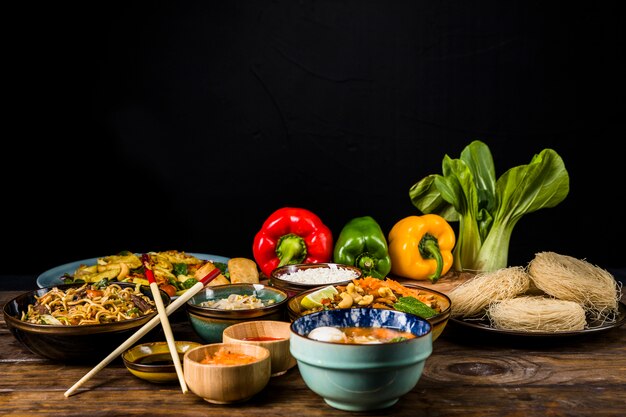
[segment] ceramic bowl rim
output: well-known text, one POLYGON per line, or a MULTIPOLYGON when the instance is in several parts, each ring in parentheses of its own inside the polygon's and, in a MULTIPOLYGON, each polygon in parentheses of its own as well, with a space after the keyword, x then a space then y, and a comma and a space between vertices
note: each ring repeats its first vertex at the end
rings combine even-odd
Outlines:
MULTIPOLYGON (((165 365, 159 365, 143 364, 132 361, 129 357, 135 350, 139 350, 143 347, 147 347, 151 349, 150 354, 154 352, 154 346, 162 346, 166 349, 162 353, 169 353, 169 346, 166 341, 156 341, 154 342, 139 343, 124 351, 121 356, 125 366, 130 370, 138 371, 144 373, 176 373, 176 369, 173 363, 165 365)), ((200 342, 181 340, 176 340, 175 343, 177 348, 177 352, 183 354, 195 347, 202 345, 200 342), (182 353, 179 346, 183 348, 187 346, 189 348, 182 353)))
POLYGON ((235 288, 254 288, 261 287, 260 289, 273 293, 279 296, 280 300, 272 304, 258 308, 242 310, 227 310, 209 307, 203 307, 191 301, 200 294, 197 294, 186 302, 187 313, 202 318, 234 319, 247 318, 268 315, 280 309, 286 305, 289 299, 288 294, 283 290, 263 284, 241 283, 236 284, 228 284, 206 287, 205 290, 224 291, 235 288))
POLYGON ((330 262, 325 262, 321 263, 311 263, 289 264, 274 269, 270 274, 269 283, 279 288, 294 288, 306 290, 316 288, 321 286, 336 285, 341 285, 349 283, 354 279, 358 279, 363 276, 363 272, 358 268, 354 266, 345 264, 330 262), (283 279, 278 276, 279 272, 287 271, 291 269, 304 269, 327 268, 332 265, 338 268, 350 270, 356 273, 358 276, 346 280, 336 281, 329 283, 317 283, 313 284, 296 282, 283 279))
MULTIPOLYGON (((433 333, 434 329, 434 325, 426 319, 415 315, 397 310, 365 307, 359 307, 359 308, 325 310, 315 312, 305 315, 306 316, 329 314, 340 314, 334 312, 344 310, 371 311, 389 311, 393 315, 407 316, 412 316, 415 320, 419 321, 428 326, 426 331, 422 334, 418 335, 413 333, 416 337, 411 339, 404 340, 396 343, 413 343, 433 333)), ((378 347, 386 345, 384 344, 350 344, 340 343, 318 340, 313 340, 314 343, 319 343, 338 346, 341 347, 346 346, 346 349, 356 346, 360 347, 362 349, 368 349, 368 347, 378 347)), ((290 324, 290 331, 292 336, 298 337, 307 340, 312 340, 305 335, 300 334, 295 328, 297 324, 296 322, 304 318, 304 316, 300 316, 290 324)))
MULTIPOLYGON (((433 293, 447 301, 448 306, 438 314, 427 319, 434 327, 434 325, 446 320, 450 317, 452 306, 452 302, 449 296, 442 292, 426 287, 420 286, 419 284, 413 283, 401 282, 402 285, 411 288, 422 290, 433 293)), ((301 293, 289 300, 287 304, 287 314, 297 316, 296 319, 302 317, 302 313, 296 313, 291 307, 292 303, 295 303, 298 298, 304 297, 308 294, 322 287, 315 287, 301 293)), ((329 284, 335 286, 340 284, 329 284)), ((397 309, 392 311, 398 311, 397 309)))

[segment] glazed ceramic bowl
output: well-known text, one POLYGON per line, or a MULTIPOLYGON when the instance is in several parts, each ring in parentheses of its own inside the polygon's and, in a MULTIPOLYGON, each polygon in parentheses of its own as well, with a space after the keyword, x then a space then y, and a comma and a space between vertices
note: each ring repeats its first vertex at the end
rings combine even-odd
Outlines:
MULTIPOLYGON (((157 314, 155 306, 153 312, 141 317, 109 323, 83 325, 35 324, 20 320, 22 313, 28 310, 28 305, 36 303, 37 299, 55 288, 65 292, 71 288, 80 288, 85 283, 75 283, 47 287, 21 294, 6 303, 3 310, 5 322, 9 330, 21 344, 32 352, 42 357, 56 361, 70 363, 95 363, 107 356, 157 314)), ((141 338, 141 342, 153 341, 162 334, 162 330, 157 326, 141 338)), ((139 289, 152 301, 152 293, 149 287, 143 286, 139 289)), ((171 298, 162 290, 161 297, 165 306, 170 304, 171 298)), ((134 288, 136 284, 126 283, 114 283, 121 286, 134 288)))
MULTIPOLYGON (((126 368, 134 375, 139 378, 156 383, 166 383, 178 381, 178 377, 167 342, 161 341, 139 344, 127 350, 121 355, 126 368)), ((188 341, 180 341, 176 340, 175 344, 181 363, 185 353, 193 348, 201 346, 200 343, 188 341)))
MULTIPOLYGON (((36 303, 37 299, 55 288, 64 291, 73 288, 80 288, 85 283, 75 283, 42 288, 19 295, 5 304, 3 311, 5 321, 8 328, 17 340, 32 352, 40 356, 56 361, 70 363, 78 362, 89 363, 97 363, 113 351, 156 315, 156 306, 153 312, 141 317, 114 322, 100 324, 78 325, 46 324, 34 324, 20 320, 22 313, 28 310, 28 305, 36 303)), ((163 333, 159 325, 139 340, 143 342, 153 341, 163 333)), ((141 286, 139 290, 152 301, 153 297, 149 287, 141 286)), ((170 304, 171 298, 162 290, 161 295, 165 307, 170 304)), ((126 283, 115 283, 123 287, 135 288, 136 284, 126 283)))
POLYGON ((260 284, 230 284, 211 287, 207 287, 189 299, 186 305, 187 315, 192 328, 205 343, 217 343, 222 342, 222 336, 224 329, 231 325, 247 321, 258 320, 269 320, 286 321, 286 305, 288 298, 287 294, 279 289, 260 284), (230 296, 237 297, 254 297, 263 303, 262 307, 243 309, 227 309, 208 306, 207 304, 226 299, 230 296))
POLYGON ((295 264, 282 266, 273 270, 269 279, 269 284, 286 292, 290 298, 310 289, 322 286, 347 284, 353 279, 360 278, 362 274, 361 270, 353 266, 346 265, 335 263, 310 263, 306 264, 295 264))
POLYGON ((309 388, 324 399, 327 404, 335 408, 348 411, 361 411, 381 409, 391 407, 405 394, 413 389, 421 377, 426 359, 432 354, 432 327, 428 321, 414 315, 387 309, 360 308, 327 310, 305 315, 295 320, 291 326, 291 353, 296 359, 301 376, 309 388), (355 327, 381 327, 409 332, 416 337, 397 342, 366 344, 349 344, 315 340, 307 337, 313 330, 322 326, 334 328, 355 327))
POLYGON ((265 388, 269 381, 271 370, 270 352, 264 347, 246 344, 215 343, 201 346, 190 350, 184 355, 183 364, 183 369, 185 381, 190 391, 208 402, 218 404, 228 404, 246 401, 265 388), (221 353, 223 358, 245 355, 252 362, 227 365, 223 364, 203 363, 204 359, 212 359, 221 353))
MULTIPOLYGON (((441 334, 449 321, 451 310, 451 300, 446 294, 424 287, 410 283, 402 283, 402 285, 408 288, 421 291, 420 293, 427 297, 431 297, 435 300, 441 311, 440 313, 427 319, 433 327, 432 332, 432 338, 434 342, 441 334)), ((293 321, 305 314, 305 310, 301 305, 302 299, 317 289, 312 289, 302 293, 297 296, 290 299, 287 306, 287 315, 289 320, 293 321)))
POLYGON ((290 369, 296 365, 295 359, 290 352, 290 323, 285 321, 260 320, 254 321, 244 322, 227 327, 223 332, 223 343, 242 343, 255 345, 264 347, 270 351, 271 359, 271 376, 279 376, 284 374, 290 369))

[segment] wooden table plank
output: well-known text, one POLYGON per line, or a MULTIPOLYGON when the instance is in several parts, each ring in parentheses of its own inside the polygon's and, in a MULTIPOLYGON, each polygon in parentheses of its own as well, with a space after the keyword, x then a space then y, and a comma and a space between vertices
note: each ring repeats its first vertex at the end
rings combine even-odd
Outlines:
MULTIPOLYGON (((398 403, 389 409, 370 412, 349 413, 334 409, 306 387, 296 367, 283 376, 272 378, 265 389, 247 402, 234 405, 217 405, 206 402, 192 393, 182 394, 177 383, 158 385, 136 378, 127 371, 119 359, 110 364, 78 390, 75 395, 65 399, 63 393, 92 368, 85 366, 60 364, 38 357, 22 347, 5 327, 4 319, 0 317, 0 416, 108 416, 112 415, 139 416, 151 415, 206 416, 306 416, 386 415, 403 416, 520 416, 621 416, 626 406, 626 326, 585 337, 546 339, 503 338, 464 330, 450 323, 434 346, 433 353, 426 363, 423 376, 414 389, 401 398, 398 403)), ((183 316, 172 325, 177 339, 201 340, 193 332, 183 316)), ((0 291, 0 306, 21 292, 17 291, 0 291)))

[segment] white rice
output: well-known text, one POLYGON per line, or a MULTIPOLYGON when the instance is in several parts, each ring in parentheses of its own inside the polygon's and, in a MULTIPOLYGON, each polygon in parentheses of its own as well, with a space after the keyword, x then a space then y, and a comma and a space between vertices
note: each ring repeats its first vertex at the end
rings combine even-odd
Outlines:
POLYGON ((280 276, 281 279, 286 281, 303 284, 329 284, 337 282, 346 281, 357 278, 358 275, 353 271, 348 269, 333 267, 329 268, 321 267, 310 268, 290 273, 280 276))

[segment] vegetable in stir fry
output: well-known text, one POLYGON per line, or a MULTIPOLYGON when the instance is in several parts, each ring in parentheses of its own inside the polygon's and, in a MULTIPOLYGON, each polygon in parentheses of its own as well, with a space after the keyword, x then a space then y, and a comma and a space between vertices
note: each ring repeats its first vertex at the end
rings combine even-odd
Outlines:
POLYGON ((36 302, 28 306, 27 311, 22 312, 21 320, 29 323, 53 325, 86 325, 116 322, 136 318, 147 315, 156 311, 154 302, 139 290, 140 285, 123 287, 118 284, 112 284, 102 287, 86 284, 79 287, 66 289, 65 291, 55 287, 45 294, 37 298, 36 302))

